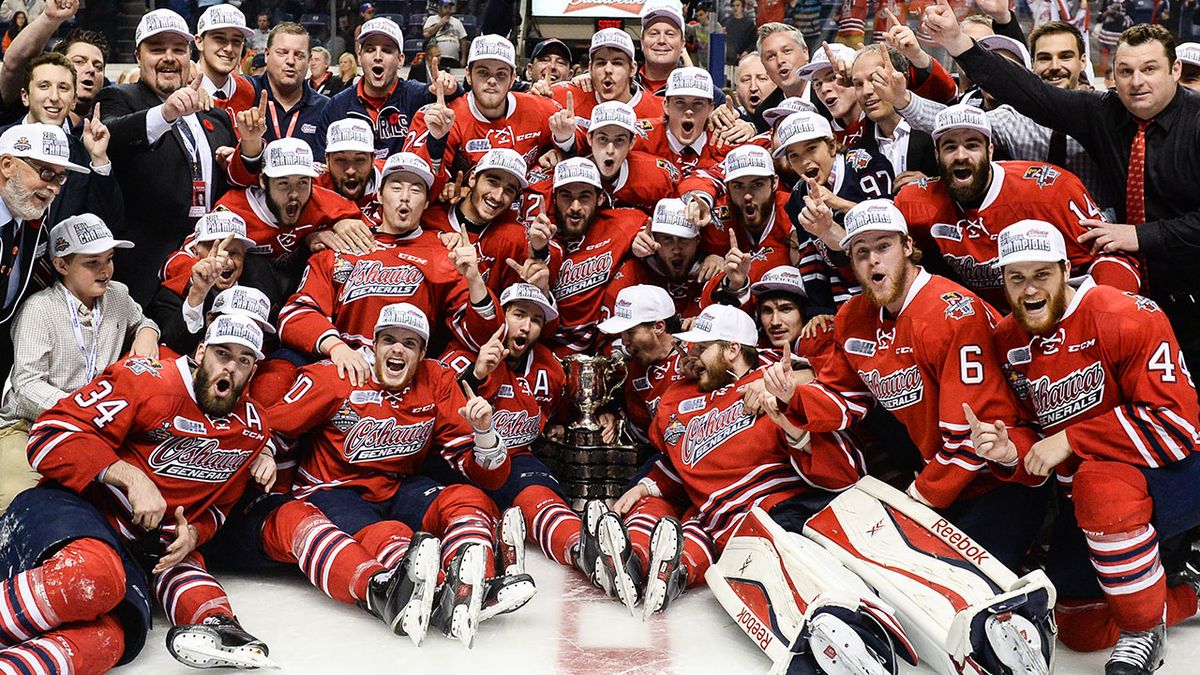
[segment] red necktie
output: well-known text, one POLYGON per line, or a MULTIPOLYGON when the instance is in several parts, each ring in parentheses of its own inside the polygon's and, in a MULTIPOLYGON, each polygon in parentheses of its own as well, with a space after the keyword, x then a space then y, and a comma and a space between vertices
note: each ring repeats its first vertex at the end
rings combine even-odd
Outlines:
POLYGON ((1126 218, 1127 224, 1138 225, 1145 223, 1145 202, 1144 189, 1146 142, 1146 130, 1151 121, 1145 120, 1136 120, 1138 128, 1130 149, 1126 202, 1126 218))

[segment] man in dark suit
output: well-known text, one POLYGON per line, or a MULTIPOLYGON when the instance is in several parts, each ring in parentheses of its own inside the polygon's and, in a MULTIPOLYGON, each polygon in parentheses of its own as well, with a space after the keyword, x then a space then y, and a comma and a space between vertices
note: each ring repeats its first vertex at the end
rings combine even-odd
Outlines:
POLYGON ((905 184, 919 178, 937 176, 939 171, 932 137, 927 133, 911 128, 890 102, 882 98, 876 90, 878 86, 875 74, 883 71, 906 73, 910 71, 908 59, 894 48, 886 48, 890 58, 886 64, 879 48, 859 51, 851 68, 851 77, 862 109, 866 118, 861 136, 853 147, 865 150, 872 155, 885 157, 893 167, 893 193, 905 184))
POLYGON ((229 115, 213 105, 210 97, 203 91, 198 78, 189 85, 185 79, 190 65, 190 46, 193 39, 184 20, 173 11, 160 9, 145 14, 139 24, 135 36, 140 82, 105 88, 98 97, 101 114, 112 136, 109 151, 126 204, 127 227, 122 235, 138 244, 136 257, 119 256, 116 262, 117 278, 128 285, 133 298, 146 305, 158 285, 157 272, 164 261, 193 229, 196 219, 208 212, 228 188, 226 174, 216 160, 215 151, 221 146, 235 147, 236 139, 229 115))

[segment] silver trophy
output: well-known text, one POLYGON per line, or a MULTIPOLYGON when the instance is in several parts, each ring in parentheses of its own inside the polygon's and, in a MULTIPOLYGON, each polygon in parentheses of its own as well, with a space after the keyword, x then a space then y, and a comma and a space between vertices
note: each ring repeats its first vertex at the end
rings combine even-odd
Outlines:
POLYGON ((595 418, 596 411, 611 401, 614 394, 624 383, 627 373, 624 359, 618 356, 605 357, 579 354, 566 357, 562 362, 566 373, 566 386, 579 414, 579 419, 569 425, 569 429, 579 442, 589 445, 594 445, 602 428, 595 418))

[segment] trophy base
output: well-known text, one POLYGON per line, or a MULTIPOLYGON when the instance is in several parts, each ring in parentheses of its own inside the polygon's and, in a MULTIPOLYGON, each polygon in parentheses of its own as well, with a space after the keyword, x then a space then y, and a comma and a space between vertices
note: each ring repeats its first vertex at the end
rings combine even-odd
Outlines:
POLYGON ((621 441, 614 444, 605 444, 600 441, 600 432, 570 431, 564 441, 544 439, 537 452, 560 483, 571 507, 580 513, 586 501, 593 499, 615 500, 621 496, 628 482, 636 473, 640 466, 638 446, 621 441))

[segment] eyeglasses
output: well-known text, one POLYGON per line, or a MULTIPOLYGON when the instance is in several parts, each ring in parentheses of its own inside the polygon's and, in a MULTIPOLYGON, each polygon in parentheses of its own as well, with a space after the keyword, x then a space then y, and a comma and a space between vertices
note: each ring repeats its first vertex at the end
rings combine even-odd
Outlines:
POLYGON ((41 166, 32 162, 25 158, 19 158, 36 171, 40 179, 46 183, 56 183, 61 187, 67 182, 69 175, 68 171, 57 172, 47 167, 41 166))

